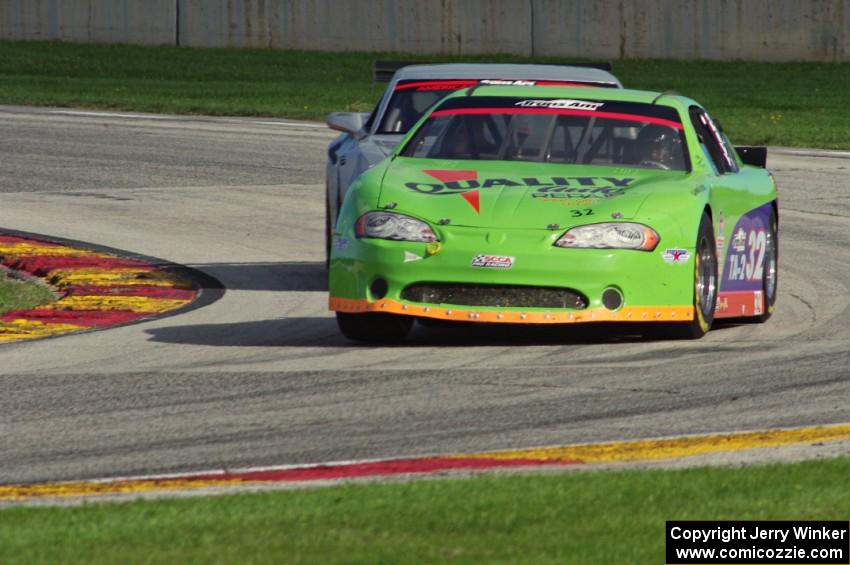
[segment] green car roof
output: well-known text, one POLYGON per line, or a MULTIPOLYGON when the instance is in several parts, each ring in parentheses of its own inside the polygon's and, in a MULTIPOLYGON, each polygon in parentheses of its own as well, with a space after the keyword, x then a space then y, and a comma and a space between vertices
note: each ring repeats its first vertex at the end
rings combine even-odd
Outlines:
POLYGON ((581 86, 481 86, 457 91, 445 97, 442 101, 452 98, 467 96, 497 96, 523 98, 540 97, 554 97, 567 96, 581 99, 588 98, 602 100, 649 103, 677 107, 693 105, 698 105, 695 101, 675 93, 669 92, 658 92, 629 89, 616 89, 581 86))

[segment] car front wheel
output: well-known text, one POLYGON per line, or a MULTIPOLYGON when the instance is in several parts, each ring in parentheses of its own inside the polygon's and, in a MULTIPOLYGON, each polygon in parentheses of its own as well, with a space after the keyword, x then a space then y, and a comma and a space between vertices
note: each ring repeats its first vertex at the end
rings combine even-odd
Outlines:
POLYGON ((713 323, 719 283, 715 238, 710 217, 705 212, 701 219, 698 231, 694 261, 693 297, 694 313, 694 319, 686 323, 676 323, 659 329, 662 337, 678 339, 698 339, 704 336, 710 329, 713 323))
POLYGON ((412 317, 380 313, 360 313, 356 314, 337 312, 336 316, 339 329, 346 338, 356 341, 361 341, 375 343, 393 343, 403 341, 410 331, 413 323, 412 317))

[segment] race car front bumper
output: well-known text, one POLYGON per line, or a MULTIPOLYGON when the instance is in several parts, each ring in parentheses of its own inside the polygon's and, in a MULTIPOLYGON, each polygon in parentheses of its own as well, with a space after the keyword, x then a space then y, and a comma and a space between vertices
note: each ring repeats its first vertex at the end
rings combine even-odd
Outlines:
POLYGON ((672 262, 663 241, 653 252, 619 249, 564 249, 552 245, 561 233, 539 230, 486 230, 478 228, 453 227, 441 230, 439 244, 431 244, 335 236, 333 244, 329 286, 331 310, 348 313, 379 312, 456 321, 500 323, 557 324, 591 322, 687 322, 694 318, 693 298, 694 278, 693 249, 678 249, 677 260, 672 262), (528 287, 531 302, 514 306, 509 299, 464 304, 415 300, 404 290, 415 285, 445 285, 485 286, 490 290, 504 288, 507 294, 517 288, 528 287), (540 306, 533 303, 534 289, 566 289, 580 298, 572 307, 540 306), (620 301, 603 300, 606 290, 610 296, 613 288, 620 301), (472 266, 489 263, 480 257, 496 258, 487 266, 472 266))

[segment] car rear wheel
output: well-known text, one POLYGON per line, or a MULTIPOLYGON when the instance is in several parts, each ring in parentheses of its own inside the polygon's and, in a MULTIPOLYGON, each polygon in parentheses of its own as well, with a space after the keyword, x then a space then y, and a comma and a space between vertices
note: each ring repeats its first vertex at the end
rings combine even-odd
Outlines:
POLYGON ((778 278, 778 224, 775 210, 771 209, 766 238, 762 272, 762 281, 764 301, 763 313, 753 319, 758 323, 764 323, 772 316, 775 306, 777 296, 778 278))
POLYGON ((710 217, 704 213, 701 220, 696 241, 696 250, 694 260, 694 273, 693 294, 694 318, 691 322, 673 324, 665 328, 661 332, 664 337, 683 339, 698 339, 704 336, 710 329, 713 323, 719 285, 715 239, 710 217))
POLYGON ((345 337, 352 340, 376 343, 393 343, 402 341, 409 333, 414 321, 413 317, 379 313, 361 313, 357 314, 337 312, 336 316, 339 329, 345 337))

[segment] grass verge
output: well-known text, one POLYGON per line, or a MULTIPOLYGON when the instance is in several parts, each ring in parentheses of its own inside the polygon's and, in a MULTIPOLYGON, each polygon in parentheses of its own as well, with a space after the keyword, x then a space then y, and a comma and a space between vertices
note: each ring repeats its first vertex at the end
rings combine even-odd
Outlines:
POLYGON ((664 524, 669 519, 818 519, 847 520, 850 509, 850 458, 846 458, 754 467, 571 473, 552 475, 492 475, 463 480, 446 480, 388 484, 352 485, 323 489, 176 500, 140 501, 124 504, 94 504, 81 507, 14 507, 0 510, 0 562, 7 563, 150 563, 167 562, 404 563, 439 562, 664 563, 664 524))
POLYGON ((29 309, 39 305, 46 304, 54 301, 55 299, 52 293, 47 287, 25 280, 10 278, 4 270, 0 269, 0 314, 14 310, 25 309, 29 309))
MULTIPOLYGON (((265 116, 322 119, 328 112, 342 110, 369 111, 382 92, 383 85, 371 85, 371 63, 375 58, 414 59, 418 57, 403 54, 331 53, 252 49, 194 49, 190 48, 71 44, 44 42, 0 42, 0 104, 15 104, 84 107, 174 113, 265 116)), ((743 143, 850 149, 850 112, 850 63, 836 64, 802 63, 776 64, 737 62, 626 60, 614 62, 614 72, 627 87, 662 91, 673 90, 698 100, 721 120, 735 142, 743 143)), ((426 57, 434 61, 565 63, 569 60, 549 57, 533 59, 509 56, 469 56, 461 57, 426 57)))

